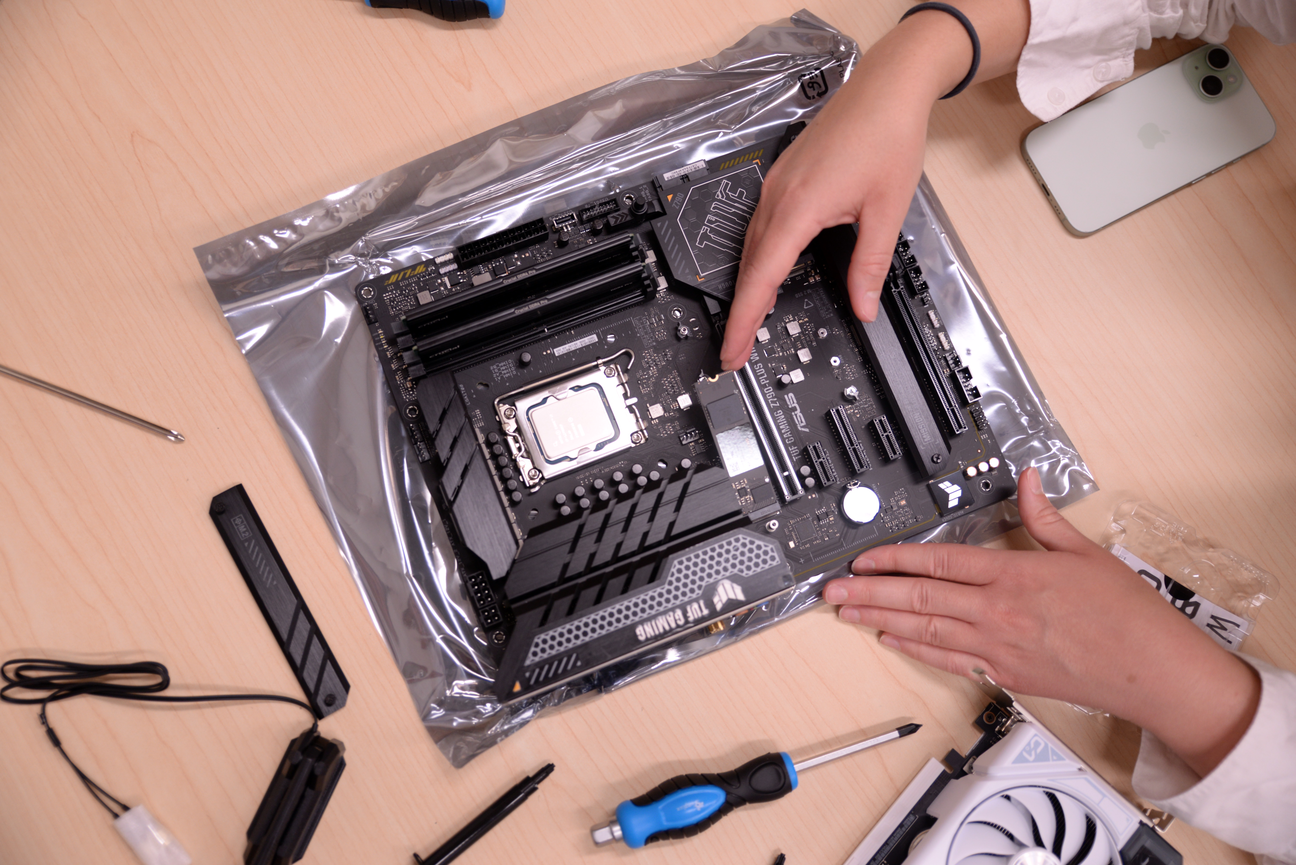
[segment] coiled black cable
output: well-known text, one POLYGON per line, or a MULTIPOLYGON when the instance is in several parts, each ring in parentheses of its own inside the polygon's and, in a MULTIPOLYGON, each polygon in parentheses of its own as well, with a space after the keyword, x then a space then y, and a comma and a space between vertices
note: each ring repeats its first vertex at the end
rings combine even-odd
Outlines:
POLYGON ((163 664, 147 661, 119 664, 92 664, 37 658, 16 658, 0 664, 0 675, 6 683, 0 690, 0 701, 40 706, 39 719, 50 740, 94 798, 116 819, 130 808, 86 775, 65 751, 47 716, 47 704, 85 695, 127 700, 178 703, 216 702, 280 702, 294 704, 310 712, 314 722, 314 712, 305 701, 282 695, 253 693, 180 696, 160 694, 170 686, 169 672, 163 664), (32 692, 38 696, 17 696, 24 691, 32 692), (121 808, 121 813, 116 812, 109 802, 121 808))

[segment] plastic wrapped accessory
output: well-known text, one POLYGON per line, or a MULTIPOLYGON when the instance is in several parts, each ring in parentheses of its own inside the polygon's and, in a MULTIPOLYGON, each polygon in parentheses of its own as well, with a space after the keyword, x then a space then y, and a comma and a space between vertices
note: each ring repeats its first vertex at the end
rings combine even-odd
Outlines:
MULTIPOLYGON (((471 241, 651 180, 652 176, 779 136, 791 123, 809 118, 846 78, 859 55, 855 43, 807 12, 757 29, 727 51, 694 65, 632 76, 486 132, 294 211, 196 249, 199 262, 329 525, 378 630, 388 642, 426 727, 456 766, 520 728, 539 711, 585 692, 615 688, 773 624, 816 603, 823 581, 845 570, 848 561, 727 622, 722 632, 677 642, 540 696, 503 706, 492 693, 495 668, 461 580, 449 539, 418 464, 418 456, 384 382, 355 292, 364 281, 407 270, 471 241)), ((1097 489, 1090 474, 1053 415, 924 177, 903 228, 962 361, 975 370, 983 410, 1014 475, 1029 464, 1039 468, 1046 493, 1061 506, 1097 489)), ((1005 502, 947 524, 920 539, 979 543, 1017 525, 1014 505, 1005 502)))
POLYGON ((1102 540, 1103 545, 1151 584, 1169 602, 1226 649, 1236 652, 1254 628, 1259 607, 1277 592, 1277 584, 1273 576, 1233 551, 1219 546, 1166 512, 1146 502, 1126 501, 1116 508, 1102 540))

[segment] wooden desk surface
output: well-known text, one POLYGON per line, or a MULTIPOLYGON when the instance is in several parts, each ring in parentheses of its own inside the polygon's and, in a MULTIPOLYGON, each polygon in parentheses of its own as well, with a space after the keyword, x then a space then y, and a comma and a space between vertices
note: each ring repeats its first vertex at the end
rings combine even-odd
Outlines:
MULTIPOLYGON (((349 705, 325 729, 347 744, 349 765, 305 862, 398 864, 430 851, 514 781, 552 759, 559 767, 535 797, 459 861, 769 863, 780 850, 797 863, 842 861, 926 758, 973 742, 972 716, 983 700, 969 683, 917 666, 821 609, 666 675, 544 717, 459 771, 433 747, 190 250, 508 120, 619 77, 707 57, 797 5, 773 0, 656 4, 512 2, 503 20, 451 26, 414 13, 374 12, 355 0, 149 4, 94 1, 0 3, 0 362, 182 430, 189 440, 179 446, 16 382, 0 383, 0 651, 99 660, 156 658, 192 689, 251 688, 297 694, 297 686, 205 513, 212 494, 245 482, 353 684, 349 705), (685 768, 722 768, 773 748, 802 754, 910 719, 927 725, 919 735, 818 771, 788 800, 734 815, 700 838, 641 851, 593 849, 587 831, 620 801, 685 768)), ((1019 139, 1034 123, 1005 79, 938 106, 931 127, 927 171, 1053 407, 1105 489, 1069 514, 1095 538, 1122 489, 1159 503, 1281 577, 1296 571, 1296 462, 1291 451, 1296 404, 1296 53, 1239 30, 1230 42, 1278 121, 1277 140, 1228 169, 1084 241, 1065 234, 1018 156, 1019 139)), ((131 804, 145 802, 200 862, 239 862, 246 828, 287 740, 305 726, 301 711, 287 707, 145 708, 85 698, 50 710, 67 749, 90 775, 131 804)), ((133 863, 135 859, 45 739, 32 708, 0 706, 0 861, 133 863)), ((1138 741, 1133 727, 1040 701, 1028 704, 1120 787, 1127 787, 1138 741)), ((1249 651, 1296 667, 1296 590, 1289 588, 1264 608, 1249 651)), ((887 29, 907 3, 824 0, 812 10, 867 45, 887 29)), ((1169 835, 1191 863, 1250 861, 1202 833, 1178 824, 1169 835)), ((1139 58, 1143 69, 1185 48, 1165 45, 1139 58)))

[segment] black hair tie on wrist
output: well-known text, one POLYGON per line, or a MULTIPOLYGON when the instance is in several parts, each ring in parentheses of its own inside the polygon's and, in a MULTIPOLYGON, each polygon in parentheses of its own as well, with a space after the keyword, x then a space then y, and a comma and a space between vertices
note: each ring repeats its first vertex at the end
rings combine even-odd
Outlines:
POLYGON ((948 99, 964 91, 972 82, 979 68, 981 56, 981 48, 978 36, 971 22, 965 14, 958 9, 946 3, 940 2, 922 2, 912 7, 901 17, 900 22, 920 11, 931 10, 945 12, 957 19, 967 32, 972 44, 973 57, 969 71, 962 81, 940 99, 948 99))

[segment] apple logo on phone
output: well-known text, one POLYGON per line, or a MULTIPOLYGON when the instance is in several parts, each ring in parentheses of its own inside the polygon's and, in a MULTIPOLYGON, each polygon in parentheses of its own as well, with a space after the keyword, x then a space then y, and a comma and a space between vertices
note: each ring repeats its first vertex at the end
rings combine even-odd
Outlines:
POLYGON ((1163 130, 1154 122, 1148 122, 1139 129, 1137 135, 1145 148, 1151 150, 1158 144, 1166 141, 1170 130, 1163 130))

